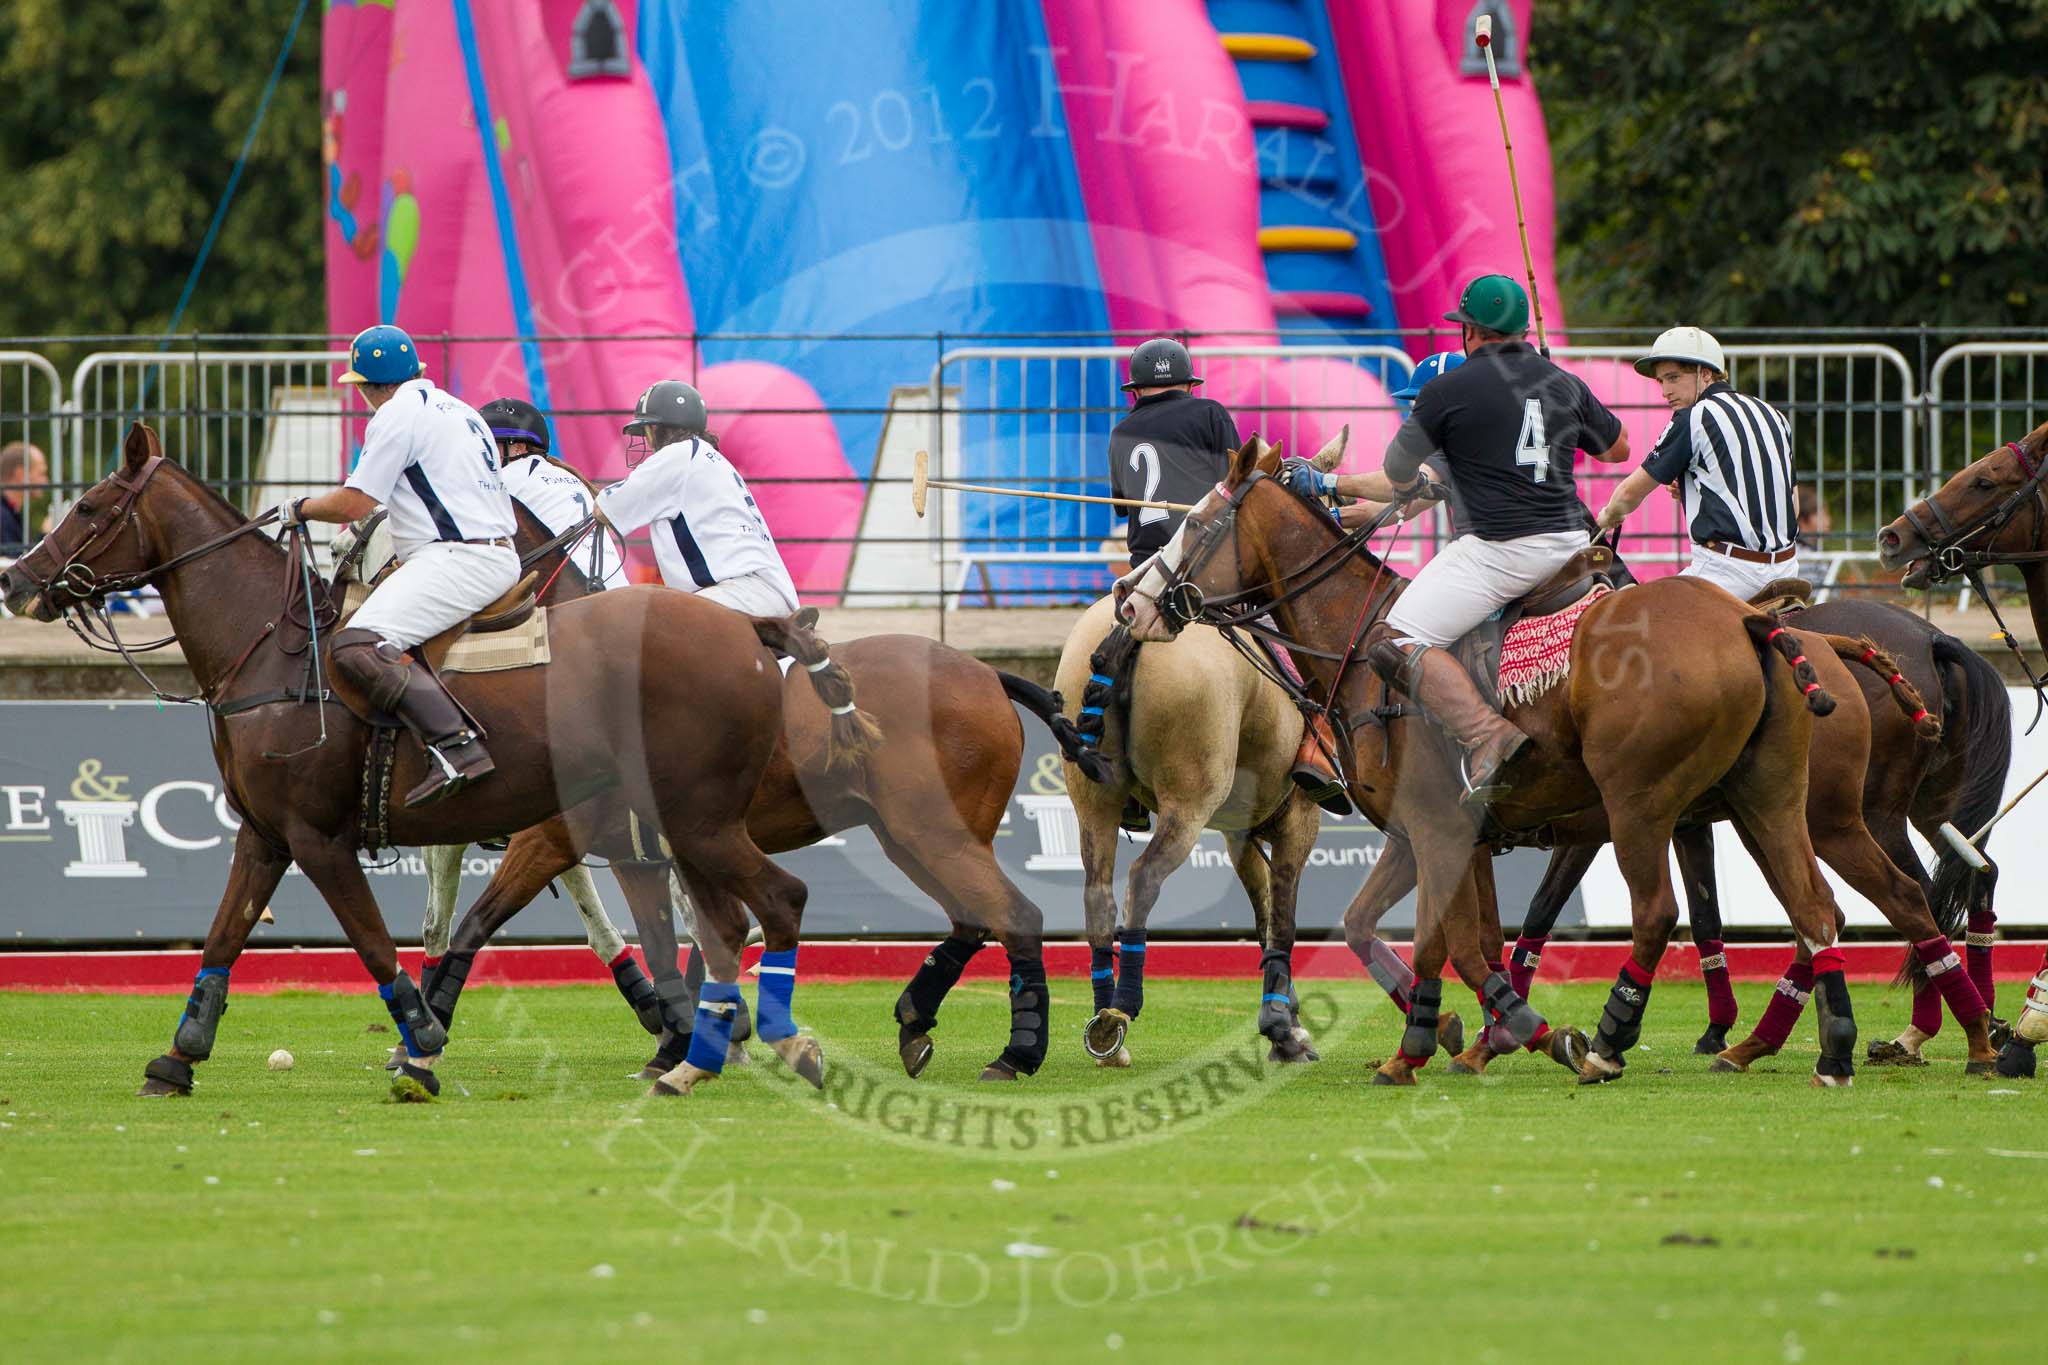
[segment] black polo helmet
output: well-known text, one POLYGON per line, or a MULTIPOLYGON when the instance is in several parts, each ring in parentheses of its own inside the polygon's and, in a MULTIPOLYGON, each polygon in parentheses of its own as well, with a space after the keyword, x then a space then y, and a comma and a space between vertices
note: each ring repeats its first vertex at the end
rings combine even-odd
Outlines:
POLYGON ((506 397, 493 400, 478 410, 497 442, 523 441, 545 454, 551 449, 548 423, 542 413, 531 403, 519 398, 506 397))
POLYGON ((1121 386, 1124 391, 1184 384, 1199 385, 1204 381, 1193 373, 1191 357, 1184 346, 1173 338, 1159 337, 1145 341, 1134 349, 1129 356, 1127 381, 1121 386))
POLYGON ((645 437, 650 427, 678 429, 692 436, 703 436, 708 424, 708 411, 702 395, 690 383, 674 380, 662 380, 651 385, 640 395, 632 419, 622 428, 625 434, 645 437))

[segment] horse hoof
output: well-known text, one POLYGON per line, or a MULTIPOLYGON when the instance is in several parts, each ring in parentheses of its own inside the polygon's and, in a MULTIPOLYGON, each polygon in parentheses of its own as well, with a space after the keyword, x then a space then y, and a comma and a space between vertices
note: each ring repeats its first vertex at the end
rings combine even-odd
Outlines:
POLYGON ((792 1071, 818 1089, 822 1089, 824 1068, 821 1047, 813 1036, 800 1034, 774 1041, 770 1046, 792 1071))
POLYGON ((1895 1040, 1881 1040, 1870 1043, 1866 1050, 1866 1063, 1870 1065, 1887 1066, 1925 1066, 1929 1064, 1919 1051, 1910 1048, 1895 1040))
POLYGON ((1996 1065, 1997 1074, 2002 1077, 2018 1079, 2030 1079, 2035 1076, 2037 1063, 2034 1045, 2015 1039, 2001 1048, 1996 1065))
POLYGON ((1694 1055, 1713 1056, 1720 1054, 1728 1048, 1727 1029, 1723 1027, 1710 1025, 1695 1043, 1693 1050, 1694 1055))
POLYGON ((1848 1075, 1840 1076, 1828 1075, 1816 1071, 1810 1078, 1810 1087, 1815 1088, 1853 1088, 1853 1076, 1848 1075))
POLYGON ((1372 1073, 1370 1084, 1382 1086, 1412 1086, 1417 1084, 1414 1068, 1397 1056, 1388 1060, 1372 1073))
POLYGON ((1607 1083, 1620 1079, 1625 1073, 1625 1062, 1619 1058, 1610 1058, 1589 1050, 1578 1072, 1578 1084, 1591 1085, 1607 1083))
POLYGON ((1464 1076, 1481 1074, 1480 1069, 1467 1064, 1454 1057, 1445 1064, 1446 1074, 1464 1076))
POLYGON ((1724 1051, 1715 1057, 1709 1066, 1709 1071, 1715 1073, 1747 1073, 1749 1066, 1724 1051))
POLYGON ((440 1093, 440 1082, 432 1069, 401 1062, 398 1072, 392 1079, 390 1087, 392 1099, 399 1103, 433 1103, 440 1093))
POLYGON ((388 1072, 397 1073, 407 1056, 403 1045, 396 1045, 391 1048, 388 1056, 383 1065, 383 1069, 388 1072))
POLYGON ((137 1093, 140 1097, 188 1096, 192 1093, 193 1073, 189 1063, 167 1054, 152 1060, 145 1068, 145 1079, 137 1093))
POLYGON ((1986 1019, 1991 1047, 1995 1050, 2002 1050, 2014 1037, 2014 1028, 2010 1021, 1988 1014, 1986 1019))
POLYGON ((920 1077, 934 1054, 934 1045, 929 1035, 919 1033, 902 1041, 899 1046, 899 1055, 906 1073, 912 1080, 920 1077))
POLYGON ((727 1066, 738 1065, 751 1065, 751 1057, 747 1050, 743 1041, 734 1041, 729 1043, 726 1061, 727 1066))
POLYGON ((1996 1059, 1974 1059, 1966 1062, 1965 1071, 1965 1076, 1989 1076, 1995 1073, 1996 1059))
POLYGON ((1014 1067, 1005 1061, 999 1059, 984 1068, 977 1079, 987 1082, 1015 1081, 1019 1079, 1019 1073, 1014 1067))
POLYGON ((1084 1045, 1089 1055, 1100 1061, 1113 1056, 1122 1050, 1127 1031, 1132 1021, 1123 1011, 1110 1007, 1097 1011, 1084 1030, 1084 1045))
POLYGON ((1438 1026, 1438 1045, 1447 1055, 1455 1056, 1465 1051, 1465 1028, 1462 1018, 1456 1011, 1446 1010, 1440 1016, 1438 1026))
POLYGON ((1096 1057, 1096 1063, 1099 1068, 1118 1069, 1129 1068, 1132 1064, 1130 1055, 1125 1048, 1119 1047, 1112 1055, 1105 1057, 1096 1057))
POLYGON ((647 1093, 648 1097, 679 1097, 689 1095, 698 1084, 704 1081, 717 1079, 718 1073, 706 1071, 685 1061, 654 1081, 647 1093))
POLYGON ((1591 1052, 1590 1038, 1575 1026, 1552 1030, 1546 1041, 1546 1051, 1550 1058, 1564 1068, 1575 1073, 1580 1072, 1591 1052))

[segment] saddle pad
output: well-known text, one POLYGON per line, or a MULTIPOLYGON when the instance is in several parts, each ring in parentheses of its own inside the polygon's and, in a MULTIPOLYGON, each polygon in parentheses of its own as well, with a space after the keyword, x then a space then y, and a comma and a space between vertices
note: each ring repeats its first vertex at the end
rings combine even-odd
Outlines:
POLYGON ((1574 605, 1550 615, 1520 619, 1511 626, 1503 639, 1497 689, 1504 702, 1511 705, 1532 701, 1544 694, 1569 672, 1570 651, 1577 624, 1587 609, 1611 590, 1600 585, 1574 605))
POLYGON ((550 663, 551 657, 547 626, 547 608, 537 607, 527 621, 515 627, 499 631, 466 634, 456 640, 439 669, 444 673, 478 673, 507 670, 550 663))

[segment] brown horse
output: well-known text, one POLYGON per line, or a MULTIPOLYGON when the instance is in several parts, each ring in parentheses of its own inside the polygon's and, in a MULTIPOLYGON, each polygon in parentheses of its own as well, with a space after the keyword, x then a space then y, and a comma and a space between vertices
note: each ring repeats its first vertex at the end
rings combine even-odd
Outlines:
MULTIPOLYGON (((1818 855, 1877 905, 1916 948, 1906 954, 1916 982, 1914 1025, 1903 1040, 1872 1042, 1868 1059, 1875 1064, 1916 1064, 1920 1042, 1938 1030, 1945 995, 1969 1039, 1971 1075, 1989 1071, 1995 1042, 1989 1029, 1991 891, 1938 836, 1944 820, 1975 829, 1987 821, 2000 800, 2010 755, 2010 711, 2003 683, 1979 656, 1919 618, 1887 603, 1841 602, 1808 608, 1793 616, 1824 684, 1840 704, 1818 722, 1810 758, 1807 818, 1818 855), (1925 957, 1941 964, 1950 956, 1946 937, 1962 930, 1966 917, 1970 933, 1969 970, 1925 978, 1925 957), (1928 876, 1907 836, 1909 822, 1942 851, 1934 876, 1928 876), (1885 874, 1869 840, 1921 889, 1918 901, 1885 874), (1860 807, 1863 834, 1843 815, 1860 807), (1916 946, 1937 936, 1943 940, 1923 955, 1916 946), (1923 917, 1928 902, 1941 912, 1935 920, 1923 917), (1900 663, 1871 641, 1899 651, 1900 663), (1859 666, 1845 672, 1833 655, 1859 666)), ((1751 1036, 1731 1049, 1724 1034, 1736 1018, 1725 966, 1709 977, 1711 1021, 1695 1052, 1721 1056, 1716 1068, 1741 1070, 1782 1047, 1812 985, 1810 957, 1801 949, 1751 1036)), ((1373 933, 1380 918, 1414 886, 1414 863, 1403 840, 1391 840, 1344 918, 1346 940, 1390 995, 1406 990, 1406 971, 1373 933)), ((1557 848, 1534 899, 1508 970, 1523 995, 1550 928, 1599 850, 1591 842, 1557 848)), ((1678 827, 1673 840, 1704 965, 1722 949, 1710 823, 1694 821, 1678 827)), ((1453 1070, 1481 1070, 1492 1053, 1482 1042, 1450 1064, 1453 1070)))
MULTIPOLYGON (((1008 1080, 1035 1073, 1046 1056, 1050 1001, 1042 955, 1042 911, 1003 873, 992 848, 1023 762, 1024 737, 1011 703, 1023 705, 1049 726, 1071 759, 1079 756, 1078 736, 1060 713, 1058 695, 923 637, 885 635, 843 643, 833 653, 890 739, 854 767, 830 762, 830 715, 792 669, 783 681, 783 733, 746 813, 750 835, 767 853, 789 852, 850 828, 869 827, 888 858, 941 907, 953 923, 953 934, 934 948, 895 1005, 900 1057, 909 1076, 919 1076, 931 1060, 939 1007, 975 953, 994 937, 1010 957, 1012 1027, 1008 1044, 981 1074, 984 1080, 1008 1080)), ((459 923, 445 959, 427 984, 427 1000, 437 1014, 451 1014, 478 949, 554 878, 592 852, 611 860, 633 913, 671 1032, 676 1030, 674 1001, 687 998, 695 984, 676 974, 677 953, 665 869, 650 835, 635 835, 625 804, 607 794, 516 836, 485 892, 459 923)), ((552 592, 572 597, 588 592, 588 583, 573 565, 563 569, 552 592)), ((690 1045, 685 1021, 681 1037, 664 1036, 653 1068, 690 1045)), ((531 557, 531 567, 551 577, 566 549, 531 557)), ((546 532, 522 523, 518 547, 528 557, 546 532)))
MULTIPOLYGON (((1771 617, 1696 579, 1669 579, 1607 595, 1588 608, 1576 629, 1569 676, 1542 696, 1514 707, 1513 720, 1536 741, 1512 794, 1492 807, 1487 840, 1583 841, 1608 827, 1633 905, 1632 955, 1614 985, 1581 1080, 1613 1079, 1638 1035, 1653 972, 1678 918, 1668 863, 1672 833, 1683 817, 1711 801, 1727 809, 1813 957, 1822 996, 1822 1048, 1814 1083, 1840 1085, 1852 1078, 1855 1029, 1837 939, 1839 912, 1816 862, 1804 817, 1812 715, 1828 705, 1810 668, 1771 617)), ((1374 1077, 1379 1083, 1410 1083, 1435 1048, 1445 958, 1495 1011, 1514 1042, 1560 1055, 1548 1026, 1490 965, 1479 934, 1493 895, 1491 860, 1475 819, 1458 808, 1461 785, 1442 735, 1356 659, 1360 640, 1407 584, 1364 548, 1365 532, 1342 536, 1327 515, 1275 482, 1279 453, 1255 438, 1237 453, 1224 483, 1202 501, 1151 569, 1135 577, 1127 604, 1134 634, 1161 639, 1195 618, 1233 622, 1271 609, 1309 662, 1316 695, 1346 736, 1349 794, 1378 826, 1404 833, 1416 857, 1418 890, 1415 986, 1400 1050, 1374 1077)))
MULTIPOLYGON (((2024 585, 2037 638, 2048 640, 2048 470, 2048 424, 2041 425, 2016 442, 2007 443, 1964 468, 1928 498, 1916 503, 1882 530, 1876 540, 1880 559, 1889 568, 1909 567, 1902 584, 1923 589, 1959 576, 1967 579, 1987 604, 1994 603, 1981 578, 1984 569, 2004 564, 2016 567, 2024 585)), ((2036 1070, 2035 1044, 2048 1040, 2048 958, 2031 984, 2012 1038, 2000 1052, 1997 1071, 2004 1076, 2032 1076, 2036 1070)))
MULTIPOLYGON (((848 705, 852 687, 816 638, 785 623, 743 616, 676 594, 635 588, 552 611, 550 665, 451 678, 451 690, 489 733, 499 771, 455 797, 417 811, 364 799, 371 730, 325 689, 319 642, 334 614, 297 537, 286 550, 209 489, 164 456, 154 432, 138 423, 126 440, 122 468, 86 492, 52 533, 0 577, 9 608, 45 621, 94 608, 108 592, 154 582, 210 711, 215 755, 229 801, 242 819, 226 890, 205 942, 203 963, 171 1051, 146 1067, 145 1095, 190 1092, 193 1064, 209 1056, 227 994, 229 969, 290 863, 296 862, 328 902, 397 1021, 410 1058, 401 1083, 436 1090, 431 1067, 447 1036, 403 971, 356 854, 368 841, 406 845, 470 842, 534 825, 597 794, 618 789, 665 833, 687 875, 720 893, 710 971, 725 999, 735 998, 744 918, 722 910, 742 900, 762 923, 769 946, 794 951, 806 888, 768 861, 748 835, 743 815, 780 732, 782 694, 763 640, 771 637, 823 669, 812 675, 835 704, 848 705)), ((816 1084, 823 1075, 818 1047, 783 1018, 777 1052, 816 1084)), ((878 741, 871 718, 850 708, 833 730, 846 760, 857 763, 878 741)), ((400 739, 388 790, 425 777, 425 758, 416 741, 400 739)))

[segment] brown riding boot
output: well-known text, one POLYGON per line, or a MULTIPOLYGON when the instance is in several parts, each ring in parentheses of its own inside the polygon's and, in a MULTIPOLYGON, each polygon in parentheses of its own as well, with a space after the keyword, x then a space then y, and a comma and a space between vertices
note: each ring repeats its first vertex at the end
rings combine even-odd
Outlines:
POLYGON ((429 777, 406 795, 404 806, 412 809, 445 798, 494 771, 495 765, 462 711, 434 674, 406 658, 403 651, 366 630, 348 630, 337 636, 331 659, 336 671, 362 689, 371 705, 398 718, 420 741, 428 759, 429 777))
POLYGON ((1512 784, 1502 779, 1507 766, 1530 742, 1529 737, 1495 710, 1482 697, 1463 666, 1447 651, 1427 646, 1411 662, 1412 696, 1434 716, 1440 725, 1465 751, 1465 792, 1459 803, 1470 810, 1485 806, 1506 797, 1512 784))
POLYGON ((1354 811, 1333 760, 1337 741, 1325 715, 1319 714, 1309 718, 1290 775, 1295 784, 1326 811, 1335 815, 1350 815, 1354 811))

